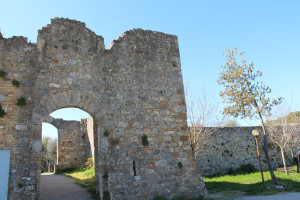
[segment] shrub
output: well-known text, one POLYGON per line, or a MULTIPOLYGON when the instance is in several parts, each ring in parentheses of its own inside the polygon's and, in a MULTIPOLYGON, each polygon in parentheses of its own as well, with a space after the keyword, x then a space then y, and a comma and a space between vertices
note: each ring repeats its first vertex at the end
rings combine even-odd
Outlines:
POLYGON ((75 167, 70 167, 62 169, 57 169, 55 173, 55 174, 59 174, 68 173, 72 172, 78 168, 75 167))
POLYGON ((86 163, 85 161, 85 166, 88 168, 92 168, 94 165, 93 158, 92 157, 90 158, 88 158, 86 163))
POLYGON ((2 116, 6 115, 6 113, 3 109, 0 103, 0 117, 4 117, 2 116))
POLYGON ((104 132, 104 136, 108 137, 109 133, 106 129, 104 132))
POLYGON ((153 199, 154 200, 167 200, 169 199, 165 197, 160 195, 156 195, 153 199))
POLYGON ((101 177, 103 178, 107 180, 108 180, 108 172, 107 172, 101 177))
POLYGON ((2 70, 0 70, 0 77, 2 77, 2 78, 6 76, 6 72, 2 70))
POLYGON ((233 168, 230 168, 227 173, 227 174, 232 175, 237 174, 241 174, 252 173, 257 171, 255 167, 255 166, 250 163, 246 164, 241 165, 239 168, 238 168, 234 170, 233 168))
POLYGON ((240 166, 237 170, 238 173, 251 173, 256 171, 256 170, 255 166, 250 163, 246 164, 244 164, 240 166))
POLYGON ((178 196, 180 197, 175 197, 171 200, 203 200, 204 198, 205 197, 201 196, 193 198, 188 198, 184 196, 178 196))
POLYGON ((26 104, 26 100, 23 96, 21 97, 17 100, 17 101, 16 105, 21 106, 25 106, 26 104))
POLYGON ((12 82, 12 83, 15 87, 19 87, 20 86, 20 82, 17 80, 13 79, 12 82))
POLYGON ((143 135, 142 138, 142 145, 144 146, 148 146, 149 144, 148 140, 147 135, 143 135))
POLYGON ((103 200, 110 200, 111 198, 110 199, 110 195, 109 191, 104 191, 103 194, 103 200))
POLYGON ((177 162, 179 163, 177 164, 180 169, 182 169, 183 165, 181 162, 177 162))

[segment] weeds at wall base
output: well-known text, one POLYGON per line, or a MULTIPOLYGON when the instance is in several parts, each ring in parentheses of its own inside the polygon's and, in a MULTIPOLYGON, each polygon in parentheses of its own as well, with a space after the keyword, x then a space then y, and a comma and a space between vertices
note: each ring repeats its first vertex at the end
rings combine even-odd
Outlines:
POLYGON ((103 200, 110 200, 111 199, 109 191, 104 191, 103 194, 103 200))
MULTIPOLYGON (((175 197, 171 200, 204 200, 204 197, 202 196, 194 198, 188 198, 184 196, 178 196, 180 197, 175 197)), ((166 197, 161 195, 158 195, 156 196, 151 200, 170 200, 166 197)))

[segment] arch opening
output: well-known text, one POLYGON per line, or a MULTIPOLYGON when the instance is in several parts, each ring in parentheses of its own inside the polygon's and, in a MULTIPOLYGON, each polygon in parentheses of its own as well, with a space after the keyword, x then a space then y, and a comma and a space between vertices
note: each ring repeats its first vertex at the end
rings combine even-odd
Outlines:
MULTIPOLYGON (((51 172, 63 172, 75 169, 82 168, 95 168, 90 170, 96 171, 95 162, 95 153, 96 138, 94 134, 94 120, 92 116, 87 112, 80 108, 74 107, 65 107, 54 111, 49 114, 49 116, 44 119, 42 125, 42 144, 46 138, 50 138, 47 140, 51 141, 56 140, 56 161, 50 169, 51 172), (87 160, 89 164, 87 167, 87 160), (56 128, 56 134, 54 133, 56 128)), ((47 186, 44 182, 50 177, 46 177, 42 174, 40 183, 41 199, 43 199, 44 191, 48 190, 47 186)), ((43 167, 43 152, 41 159, 42 165, 42 172, 46 170, 49 171, 48 168, 43 167)), ((97 181, 95 180, 95 194, 97 190, 97 181)), ((60 196, 56 196, 52 198, 60 198, 60 196)), ((95 176, 91 178, 96 180, 95 176)))
POLYGON ((50 123, 46 122, 42 122, 42 143, 41 162, 41 172, 43 173, 47 172, 49 173, 54 172, 55 174, 55 168, 58 162, 58 144, 57 146, 58 131, 56 127, 50 123))

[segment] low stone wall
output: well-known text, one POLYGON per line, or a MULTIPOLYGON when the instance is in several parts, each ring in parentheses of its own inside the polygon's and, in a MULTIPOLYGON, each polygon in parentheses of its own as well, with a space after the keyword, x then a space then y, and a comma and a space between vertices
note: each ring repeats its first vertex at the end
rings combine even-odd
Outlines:
MULTIPOLYGON (((209 146, 205 152, 199 154, 197 160, 198 167, 202 172, 204 176, 211 175, 221 172, 223 174, 227 173, 230 169, 234 170, 244 164, 252 163, 258 170, 259 168, 258 157, 257 152, 255 138, 252 134, 252 130, 256 129, 260 131, 261 134, 258 138, 262 164, 263 169, 268 169, 267 163, 263 149, 263 138, 262 131, 260 127, 236 127, 232 128, 221 128, 217 131, 211 135, 212 141, 212 145, 209 146)), ((280 149, 269 142, 268 148, 272 166, 275 168, 282 165, 282 161, 280 149)), ((292 165, 292 158, 289 152, 286 152, 286 157, 287 165, 292 165)))

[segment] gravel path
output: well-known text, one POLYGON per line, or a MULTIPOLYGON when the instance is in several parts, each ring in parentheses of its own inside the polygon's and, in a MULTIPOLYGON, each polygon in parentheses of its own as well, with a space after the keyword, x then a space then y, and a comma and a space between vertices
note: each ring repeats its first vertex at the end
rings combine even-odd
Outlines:
POLYGON ((48 174, 42 174, 41 177, 41 186, 40 199, 43 200, 94 200, 90 198, 90 194, 83 188, 75 183, 75 179, 70 178, 62 175, 48 174))
POLYGON ((300 200, 300 193, 285 193, 281 194, 274 195, 262 196, 246 196, 233 199, 235 200, 300 200))

